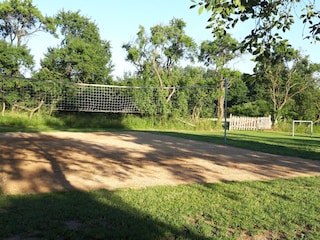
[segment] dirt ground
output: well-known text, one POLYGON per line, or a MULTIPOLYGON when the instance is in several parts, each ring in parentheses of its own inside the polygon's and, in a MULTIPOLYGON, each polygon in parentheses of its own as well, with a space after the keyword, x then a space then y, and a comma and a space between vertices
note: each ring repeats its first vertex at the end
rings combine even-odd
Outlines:
POLYGON ((154 134, 138 132, 89 133, 51 132, 49 133, 0 133, 0 184, 4 194, 35 193, 76 189, 79 190, 129 188, 138 188, 159 185, 173 185, 200 182, 207 182, 255 180, 267 180, 277 178, 290 178, 300 176, 309 176, 320 175, 320 161, 315 161, 269 154, 245 150, 224 145, 219 145, 154 134))

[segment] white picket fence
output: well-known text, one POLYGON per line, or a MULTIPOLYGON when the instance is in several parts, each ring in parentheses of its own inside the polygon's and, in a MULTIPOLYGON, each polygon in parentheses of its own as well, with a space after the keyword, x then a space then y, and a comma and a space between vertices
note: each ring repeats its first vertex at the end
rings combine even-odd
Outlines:
POLYGON ((234 116, 230 115, 229 120, 229 130, 254 130, 271 129, 272 127, 271 116, 267 117, 250 117, 234 116))

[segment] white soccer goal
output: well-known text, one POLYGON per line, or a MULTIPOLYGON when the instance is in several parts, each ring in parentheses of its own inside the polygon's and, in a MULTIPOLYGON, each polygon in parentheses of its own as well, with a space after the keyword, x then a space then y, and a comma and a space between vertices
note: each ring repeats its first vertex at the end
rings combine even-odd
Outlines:
POLYGON ((296 132, 295 124, 300 123, 298 124, 304 123, 305 125, 304 130, 305 134, 309 133, 311 137, 313 133, 313 121, 307 120, 293 120, 292 127, 292 136, 295 136, 295 130, 296 132))

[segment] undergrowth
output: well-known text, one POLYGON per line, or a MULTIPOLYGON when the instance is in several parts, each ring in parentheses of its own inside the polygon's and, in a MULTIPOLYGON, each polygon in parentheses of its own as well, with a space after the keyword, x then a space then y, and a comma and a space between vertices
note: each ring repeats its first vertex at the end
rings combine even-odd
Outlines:
POLYGON ((159 116, 147 117, 138 115, 122 114, 100 113, 67 112, 57 112, 50 115, 46 113, 36 113, 31 119, 27 113, 20 112, 18 113, 6 112, 0 119, 0 131, 17 131, 21 130, 30 131, 36 130, 40 131, 53 130, 85 130, 92 131, 90 130, 101 131, 113 129, 136 130, 156 129, 177 130, 206 130, 208 131, 217 129, 216 123, 210 120, 202 119, 195 120, 176 118, 175 117, 167 118, 159 116))

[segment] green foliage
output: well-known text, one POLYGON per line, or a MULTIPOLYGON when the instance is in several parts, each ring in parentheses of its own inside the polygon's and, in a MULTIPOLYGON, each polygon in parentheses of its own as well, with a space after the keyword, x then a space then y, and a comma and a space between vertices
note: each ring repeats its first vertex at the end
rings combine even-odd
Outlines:
POLYGON ((193 0, 194 4, 189 8, 199 7, 199 13, 201 14, 204 9, 211 13, 211 17, 209 18, 207 28, 212 29, 213 36, 220 37, 225 35, 239 24, 251 23, 252 19, 254 19, 254 21, 252 29, 248 29, 247 35, 243 38, 239 47, 243 51, 248 51, 254 55, 268 57, 272 47, 282 39, 282 33, 289 31, 295 21, 294 17, 297 12, 302 12, 300 16, 306 26, 309 27, 309 33, 308 38, 313 38, 319 40, 319 33, 318 20, 320 12, 317 8, 316 1, 309 1, 307 4, 300 0, 292 0, 288 1, 284 0, 249 1, 231 0, 219 0, 211 1, 203 0, 197 1, 193 0))
POLYGON ((57 95, 59 95, 59 90, 62 90, 61 84, 51 81, 44 81, 33 79, 26 80, 25 78, 13 77, 2 76, 0 84, 2 92, 2 96, 1 96, 3 104, 2 107, 8 110, 15 111, 29 111, 31 115, 32 110, 41 107, 41 109, 49 115, 57 102, 57 95))
POLYGON ((236 116, 243 116, 254 117, 269 116, 271 111, 271 110, 270 106, 268 102, 264 100, 255 100, 257 101, 250 102, 246 102, 239 104, 235 105, 231 105, 228 109, 228 112, 236 116))
POLYGON ((147 79, 152 79, 155 77, 158 81, 156 85, 161 87, 174 85, 171 81, 170 77, 173 69, 181 60, 186 59, 193 60, 196 52, 196 45, 192 38, 186 35, 184 28, 187 26, 183 20, 173 18, 168 25, 156 25, 150 28, 150 33, 148 34, 143 26, 140 25, 136 40, 123 45, 123 47, 127 52, 126 60, 132 63, 137 69, 138 75, 147 79))
POLYGON ((189 66, 185 68, 181 68, 175 67, 172 71, 169 78, 172 85, 171 87, 151 87, 151 86, 157 85, 155 78, 149 78, 147 79, 134 76, 129 76, 120 82, 120 84, 130 86, 142 86, 146 89, 143 91, 138 91, 134 92, 133 98, 137 101, 138 107, 141 112, 144 116, 152 116, 175 117, 180 117, 188 119, 193 119, 213 117, 214 113, 213 100, 216 92, 215 88, 212 84, 212 78, 206 80, 205 77, 206 70, 202 68, 189 66))
POLYGON ((235 80, 240 77, 235 71, 232 71, 226 67, 227 63, 236 58, 238 54, 237 51, 237 47, 238 43, 237 40, 233 39, 230 34, 227 34, 223 36, 218 36, 212 41, 202 41, 200 49, 199 60, 205 64, 212 71, 213 75, 212 77, 217 87, 217 93, 216 97, 217 101, 217 116, 219 121, 221 121, 224 115, 225 111, 224 107, 225 93, 225 82, 227 78, 230 84, 235 80))
MULTIPOLYGON (((311 135, 311 124, 309 123, 296 123, 295 126, 295 137, 302 137, 302 139, 306 137, 311 137, 309 136, 315 137, 319 135, 320 133, 320 126, 319 122, 313 122, 313 132, 311 135)), ((287 132, 288 134, 292 134, 292 121, 283 121, 279 123, 277 127, 277 131, 287 132)))
POLYGON ((31 70, 34 64, 33 59, 30 53, 30 51, 25 45, 21 46, 13 46, 9 44, 3 40, 0 40, 0 69, 1 73, 10 76, 17 76, 21 75, 20 72, 21 68, 24 67, 31 70))
POLYGON ((0 34, 2 38, 8 40, 9 44, 11 45, 15 44, 18 47, 22 45, 22 40, 38 31, 43 31, 41 30, 49 31, 53 31, 54 29, 53 25, 50 22, 50 18, 45 18, 41 13, 38 8, 33 5, 32 0, 5 0, 0 3, 0 34))
POLYGON ((111 47, 108 41, 101 40, 98 27, 86 17, 81 16, 79 12, 70 12, 60 11, 54 19, 57 29, 59 29, 63 38, 60 47, 53 48, 49 48, 44 58, 41 62, 42 69, 34 77, 42 79, 50 79, 61 80, 71 82, 93 83, 104 84, 109 84, 112 82, 111 73, 112 69, 111 58, 111 47))
POLYGON ((1 35, 0 44, 0 69, 2 73, 11 76, 21 76, 20 72, 25 68, 31 70, 34 64, 33 59, 23 40, 34 34, 38 31, 53 31, 54 29, 52 24, 50 23, 51 19, 43 17, 38 8, 33 5, 32 0, 5 0, 0 3, 0 37, 1 35))
POLYGON ((74 12, 61 10, 55 17, 55 23, 58 29, 60 29, 61 35, 64 36, 63 44, 67 44, 68 40, 74 38, 79 38, 86 42, 91 42, 98 43, 101 41, 100 38, 99 30, 95 23, 88 18, 80 15, 80 11, 74 12))
POLYGON ((289 110, 288 118, 291 119, 297 119, 301 120, 306 119, 311 119, 315 121, 320 119, 320 101, 319 103, 320 95, 320 88, 317 88, 309 87, 306 91, 294 97, 294 103, 289 110))
POLYGON ((248 102, 248 93, 249 91, 246 85, 242 80, 240 76, 239 77, 234 79, 231 84, 228 90, 228 103, 230 106, 234 106, 243 103, 248 102))
POLYGON ((232 38, 230 34, 227 34, 223 36, 219 36, 213 41, 204 41, 201 43, 200 50, 199 60, 209 67, 215 67, 216 71, 224 67, 230 61, 237 57, 238 53, 236 51, 238 47, 238 43, 236 39, 232 38))
POLYGON ((186 86, 184 87, 176 87, 164 88, 156 87, 158 88, 149 87, 142 91, 135 91, 133 94, 133 98, 137 104, 137 107, 143 116, 160 116, 164 118, 179 117, 197 119, 205 117, 213 117, 212 97, 215 91, 212 87, 200 86, 186 86), (169 99, 168 96, 172 96, 169 99))
POLYGON ((276 123, 282 118, 288 115, 288 108, 292 102, 295 96, 301 95, 310 88, 316 88, 317 79, 315 75, 319 70, 318 64, 311 64, 307 58, 301 56, 299 52, 286 45, 286 43, 282 43, 274 46, 270 55, 268 58, 261 57, 255 68, 255 72, 256 78, 263 82, 268 90, 273 107, 272 112, 273 118, 276 123))
POLYGON ((29 113, 25 111, 15 111, 17 112, 8 111, 4 112, 4 115, 0 117, 0 132, 9 131, 49 131, 47 130, 89 131, 124 130, 143 130, 152 129, 175 130, 193 130, 210 131, 218 128, 212 120, 200 119, 195 120, 186 118, 172 117, 164 117, 159 115, 155 116, 145 116, 125 114, 97 113, 71 112, 53 112, 50 116, 46 110, 42 109, 30 118, 29 113))
MULTIPOLYGON (((290 46, 289 42, 281 38, 281 32, 289 30, 293 22, 293 11, 301 12, 302 21, 309 29, 309 37, 319 38, 318 18, 319 14, 315 1, 305 4, 298 0, 257 1, 223 0, 208 1, 204 0, 194 1, 193 7, 199 7, 199 13, 205 10, 212 13, 207 26, 213 30, 213 41, 205 41, 199 46, 185 33, 186 23, 181 19, 172 18, 167 25, 157 24, 147 31, 143 26, 139 27, 135 40, 122 46, 127 52, 127 58, 137 69, 136 73, 119 80, 119 84, 131 86, 151 86, 155 89, 146 88, 145 92, 133 94, 144 116, 153 117, 161 116, 166 119, 181 118, 188 121, 197 121, 201 118, 223 117, 224 86, 223 82, 226 77, 229 81, 228 92, 228 113, 251 116, 266 116, 272 114, 274 119, 279 121, 297 119, 320 120, 319 91, 319 64, 312 64, 297 51, 290 46), (257 63, 254 75, 243 75, 240 81, 240 72, 232 71, 227 67, 227 63, 239 55, 238 49, 243 51, 247 50, 256 55, 255 59, 257 63), (242 23, 247 23, 255 19, 254 29, 248 29, 248 34, 239 44, 230 34, 230 30, 242 23), (207 69, 188 66, 184 68, 178 67, 182 60, 192 61, 197 58, 209 68, 207 69), (190 86, 202 86, 195 90, 190 86)), ((29 108, 35 108, 45 96, 47 105, 68 104, 78 97, 88 95, 85 91, 79 94, 76 89, 66 87, 61 83, 80 82, 85 83, 114 84, 111 75, 112 70, 110 42, 101 39, 98 26, 88 18, 81 15, 79 11, 75 12, 61 10, 53 17, 44 17, 31 0, 5 0, 0 3, 0 70, 7 76, 21 76, 22 70, 32 70, 33 60, 29 50, 23 43, 33 32, 46 31, 61 37, 61 45, 49 48, 41 62, 41 70, 35 73, 33 78, 44 80, 53 80, 60 83, 48 87, 46 81, 27 83, 10 81, 6 78, 0 80, 4 82, 1 99, 7 109, 15 104, 29 108), (70 98, 55 99, 50 90, 59 96, 66 92, 70 98)), ((50 113, 49 107, 46 111, 50 113)))

